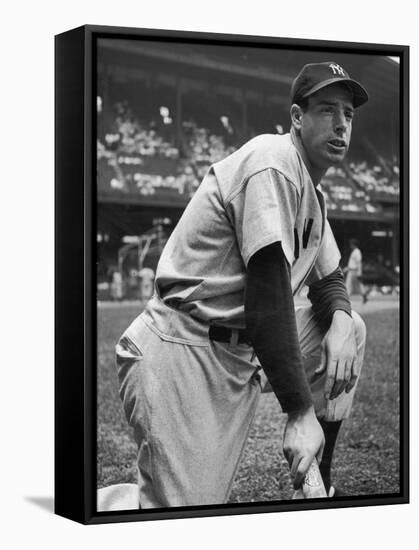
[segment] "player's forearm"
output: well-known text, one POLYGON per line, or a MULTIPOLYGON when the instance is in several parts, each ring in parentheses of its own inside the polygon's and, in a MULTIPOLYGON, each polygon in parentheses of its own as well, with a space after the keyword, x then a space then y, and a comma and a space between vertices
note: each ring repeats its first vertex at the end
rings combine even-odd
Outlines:
POLYGON ((250 334, 253 346, 275 394, 285 412, 296 413, 308 410, 312 404, 312 397, 303 366, 296 324, 289 272, 289 268, 280 243, 275 243, 257 252, 251 259, 248 266, 245 306, 247 328, 250 334))
POLYGON ((342 270, 339 267, 329 275, 311 285, 309 289, 308 298, 310 299, 316 320, 323 329, 327 329, 330 325, 335 311, 340 310, 351 316, 351 305, 344 281, 342 270))

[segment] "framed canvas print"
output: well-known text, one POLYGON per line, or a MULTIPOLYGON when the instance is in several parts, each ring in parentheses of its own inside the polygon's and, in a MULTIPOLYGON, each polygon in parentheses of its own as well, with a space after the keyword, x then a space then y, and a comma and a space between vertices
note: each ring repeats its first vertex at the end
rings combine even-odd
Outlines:
POLYGON ((409 47, 97 26, 84 26, 56 36, 56 513, 85 524, 402 503, 408 503, 408 104, 409 47))

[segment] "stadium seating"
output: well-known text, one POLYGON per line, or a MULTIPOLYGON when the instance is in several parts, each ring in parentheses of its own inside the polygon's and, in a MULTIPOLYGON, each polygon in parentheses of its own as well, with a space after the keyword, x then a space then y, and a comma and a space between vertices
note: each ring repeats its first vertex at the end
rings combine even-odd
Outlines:
MULTIPOLYGON (((169 125, 139 119, 133 112, 125 100, 116 104, 112 116, 108 118, 108 124, 97 143, 99 191, 113 195, 158 196, 159 191, 168 190, 187 200, 193 195, 210 165, 224 158, 238 147, 239 142, 226 144, 226 138, 198 125, 196 121, 190 119, 182 121, 182 130, 181 143, 174 142, 172 118, 169 125)), ((375 164, 365 160, 350 161, 342 167, 330 169, 321 183, 329 211, 338 210, 345 212, 376 212, 380 207, 380 201, 397 201, 400 192, 399 173, 397 158, 375 164)))
POLYGON ((355 163, 353 162, 349 164, 349 167, 352 178, 358 185, 361 190, 365 191, 366 194, 374 195, 381 194, 392 196, 398 196, 400 191, 399 186, 399 172, 398 165, 389 163, 386 170, 380 165, 371 166, 366 161, 355 163))

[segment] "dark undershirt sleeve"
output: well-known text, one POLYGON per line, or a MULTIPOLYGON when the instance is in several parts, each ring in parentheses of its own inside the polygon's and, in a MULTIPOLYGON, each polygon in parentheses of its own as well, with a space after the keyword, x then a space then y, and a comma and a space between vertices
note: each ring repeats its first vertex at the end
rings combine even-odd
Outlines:
POLYGON ((276 242, 256 252, 251 258, 248 265, 245 305, 246 324, 254 348, 262 367, 265 372, 274 392, 280 403, 284 412, 294 412, 306 410, 312 403, 311 391, 305 374, 298 336, 290 278, 290 268, 285 256, 280 242, 276 242))
POLYGON ((351 306, 349 297, 346 288, 342 271, 340 267, 332 272, 332 273, 309 286, 309 290, 308 297, 312 304, 312 307, 316 321, 323 331, 327 331, 330 326, 332 320, 333 314, 336 310, 343 310, 351 317, 351 306))

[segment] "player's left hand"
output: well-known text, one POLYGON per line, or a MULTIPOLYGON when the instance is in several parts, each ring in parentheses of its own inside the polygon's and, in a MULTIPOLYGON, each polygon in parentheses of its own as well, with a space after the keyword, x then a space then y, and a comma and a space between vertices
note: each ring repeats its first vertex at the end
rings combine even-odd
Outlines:
POLYGON ((343 391, 349 392, 354 386, 359 375, 359 366, 357 356, 357 348, 355 332, 355 324, 352 318, 343 311, 339 310, 334 312, 332 323, 321 344, 321 360, 320 365, 315 372, 319 374, 327 370, 327 376, 324 391, 326 399, 332 400, 339 396, 343 391))

